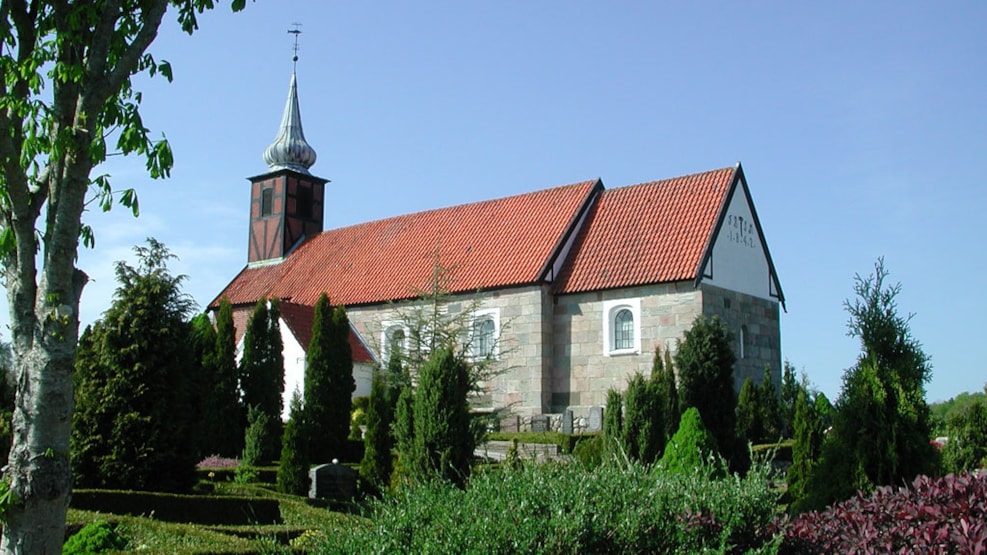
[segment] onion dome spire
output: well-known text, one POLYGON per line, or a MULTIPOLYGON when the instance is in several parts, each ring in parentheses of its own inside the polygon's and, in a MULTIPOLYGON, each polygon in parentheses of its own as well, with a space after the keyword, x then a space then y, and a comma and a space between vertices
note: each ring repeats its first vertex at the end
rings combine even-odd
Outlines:
POLYGON ((316 161, 316 152, 306 141, 303 132, 297 92, 296 76, 294 70, 291 76, 289 92, 281 122, 279 132, 273 143, 264 151, 264 159, 271 170, 288 169, 305 174, 309 174, 309 169, 316 161))

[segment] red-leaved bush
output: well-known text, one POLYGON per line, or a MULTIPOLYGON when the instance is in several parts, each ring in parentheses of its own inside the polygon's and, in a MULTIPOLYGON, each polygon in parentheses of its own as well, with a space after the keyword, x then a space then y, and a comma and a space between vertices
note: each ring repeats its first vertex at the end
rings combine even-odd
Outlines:
POLYGON ((792 554, 836 553, 857 554, 911 553, 987 555, 987 474, 978 475, 965 473, 938 478, 918 476, 910 487, 882 487, 870 494, 858 493, 855 497, 831 507, 827 511, 804 513, 787 524, 781 553, 792 554))

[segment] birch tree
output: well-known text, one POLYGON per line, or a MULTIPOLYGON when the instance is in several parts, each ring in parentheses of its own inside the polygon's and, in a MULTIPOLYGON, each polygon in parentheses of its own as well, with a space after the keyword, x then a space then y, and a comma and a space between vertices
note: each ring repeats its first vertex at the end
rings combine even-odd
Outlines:
MULTIPOLYGON (((106 176, 93 176, 93 169, 112 153, 136 155, 144 161, 151 178, 168 177, 173 157, 166 141, 153 139, 139 117, 140 93, 132 88, 131 77, 143 73, 171 78, 171 67, 147 53, 170 5, 180 26, 188 34, 197 28, 196 15, 214 6, 214 0, 0 0, 0 164, 0 252, 8 297, 17 381, 17 397, 13 420, 13 442, 4 479, 9 492, 4 498, 2 553, 60 553, 70 489, 69 444, 73 405, 72 371, 79 326, 79 300, 88 276, 76 266, 79 244, 93 245, 93 230, 82 221, 83 210, 91 202, 107 210, 117 200, 137 213, 137 199, 133 190, 115 192, 106 176)), ((231 0, 234 11, 242 8, 246 0, 231 0)))

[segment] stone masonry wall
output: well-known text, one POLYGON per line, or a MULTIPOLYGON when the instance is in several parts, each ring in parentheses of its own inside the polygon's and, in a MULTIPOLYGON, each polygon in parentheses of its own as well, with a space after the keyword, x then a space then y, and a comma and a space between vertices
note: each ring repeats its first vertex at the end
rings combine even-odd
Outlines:
POLYGON ((567 409, 573 410, 576 417, 585 417, 592 406, 604 406, 607 391, 611 388, 626 389, 627 379, 637 371, 650 376, 656 347, 675 350, 677 342, 702 310, 701 294, 690 282, 679 282, 606 291, 559 296, 556 300, 553 317, 554 325, 551 412, 560 413, 567 409), (639 353, 609 356, 604 353, 604 303, 609 300, 640 299, 640 348, 639 353))
MULTIPOLYGON (((448 299, 447 310, 453 311, 468 310, 476 300, 481 310, 494 309, 499 310, 500 334, 498 347, 499 357, 497 368, 504 372, 487 384, 491 408, 507 408, 520 415, 535 415, 548 411, 547 402, 550 394, 546 377, 550 354, 545 337, 547 332, 544 317, 546 304, 551 308, 551 301, 546 288, 540 285, 520 288, 453 296, 448 299)), ((349 319, 372 351, 379 354, 383 322, 397 321, 399 317, 395 305, 375 305, 346 308, 349 319)))
POLYGON ((778 302, 728 290, 705 284, 701 284, 703 309, 706 314, 719 316, 733 333, 735 353, 737 360, 735 367, 735 392, 739 393, 744 379, 749 377, 756 383, 760 383, 766 367, 770 368, 772 380, 776 388, 780 387, 781 373, 781 343, 779 317, 780 307, 778 302), (744 342, 742 358, 740 344, 742 334, 744 342))

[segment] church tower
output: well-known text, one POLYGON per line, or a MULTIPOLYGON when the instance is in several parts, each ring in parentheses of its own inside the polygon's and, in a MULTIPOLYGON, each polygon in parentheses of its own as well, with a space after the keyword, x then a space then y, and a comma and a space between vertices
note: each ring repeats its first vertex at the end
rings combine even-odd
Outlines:
POLYGON ((298 101, 296 76, 293 70, 291 77, 288 96, 277 137, 264 153, 264 159, 269 167, 269 172, 250 178, 251 194, 248 257, 248 265, 276 264, 280 262, 302 241, 323 231, 324 188, 328 180, 310 175, 309 168, 316 162, 316 153, 304 138, 298 101))

